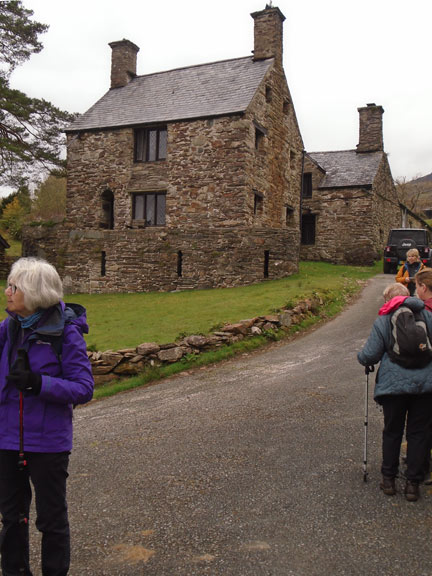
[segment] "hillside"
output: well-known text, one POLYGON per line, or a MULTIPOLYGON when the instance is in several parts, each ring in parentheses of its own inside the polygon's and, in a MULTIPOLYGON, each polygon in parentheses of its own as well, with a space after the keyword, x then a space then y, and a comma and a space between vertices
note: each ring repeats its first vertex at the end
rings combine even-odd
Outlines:
MULTIPOLYGON (((432 210, 432 173, 425 176, 409 181, 400 181, 396 184, 398 193, 399 200, 405 204, 413 211, 425 215, 424 210, 432 210)), ((428 218, 431 215, 426 214, 428 218)))
POLYGON ((409 182, 412 184, 420 183, 425 182, 432 182, 432 173, 429 174, 421 177, 420 177, 409 182))

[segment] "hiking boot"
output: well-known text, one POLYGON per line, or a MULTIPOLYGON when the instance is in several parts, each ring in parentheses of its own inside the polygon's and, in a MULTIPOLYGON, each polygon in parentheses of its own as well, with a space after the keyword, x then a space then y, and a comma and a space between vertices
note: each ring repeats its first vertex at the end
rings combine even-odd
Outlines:
POLYGON ((383 476, 382 479, 380 486, 381 489, 386 495, 391 496, 396 494, 395 479, 390 477, 383 476))
POLYGON ((432 485, 432 474, 430 473, 428 473, 425 478, 424 483, 426 485, 432 485))
POLYGON ((419 484, 418 482, 414 482, 407 480, 404 491, 405 497, 407 501, 413 502, 417 501, 419 497, 419 484))

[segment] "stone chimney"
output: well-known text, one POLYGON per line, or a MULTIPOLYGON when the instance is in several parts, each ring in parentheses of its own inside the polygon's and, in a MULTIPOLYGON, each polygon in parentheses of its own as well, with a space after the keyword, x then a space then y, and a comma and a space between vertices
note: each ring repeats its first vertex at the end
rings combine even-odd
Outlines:
POLYGON ((126 86, 132 78, 136 76, 136 63, 139 47, 130 41, 125 39, 124 40, 108 43, 112 50, 111 67, 111 88, 117 88, 126 86))
POLYGON ((374 103, 370 103, 365 107, 357 108, 360 116, 359 129, 359 142, 357 146, 357 152, 366 152, 383 151, 383 125, 382 116, 384 112, 383 106, 378 106, 374 103))
POLYGON ((283 41, 283 24, 285 17, 277 7, 272 7, 270 2, 270 5, 267 4, 265 9, 261 11, 250 14, 254 20, 254 45, 253 56, 254 60, 260 60, 270 58, 274 58, 277 63, 282 67, 283 41))

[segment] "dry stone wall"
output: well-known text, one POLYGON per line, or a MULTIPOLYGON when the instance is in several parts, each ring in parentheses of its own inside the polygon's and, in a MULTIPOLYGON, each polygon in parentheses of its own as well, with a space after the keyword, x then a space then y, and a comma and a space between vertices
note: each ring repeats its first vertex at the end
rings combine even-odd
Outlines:
POLYGON ((288 330, 291 326, 300 323, 306 316, 314 313, 323 303, 319 296, 314 297, 298 302, 294 308, 281 311, 277 314, 258 317, 224 325, 221 329, 208 335, 190 335, 176 342, 164 344, 160 344, 153 342, 142 343, 136 347, 114 351, 110 350, 103 352, 88 352, 96 384, 103 384, 124 377, 136 375, 150 367, 177 362, 187 355, 197 355, 205 351, 213 350, 238 341, 248 337, 274 331, 280 329, 288 330))

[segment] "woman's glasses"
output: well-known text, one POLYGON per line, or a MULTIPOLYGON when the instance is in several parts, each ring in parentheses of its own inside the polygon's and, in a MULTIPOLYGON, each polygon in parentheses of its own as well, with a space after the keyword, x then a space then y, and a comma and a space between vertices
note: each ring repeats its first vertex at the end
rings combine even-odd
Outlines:
POLYGON ((10 282, 7 286, 6 290, 10 290, 12 294, 15 294, 17 290, 17 286, 13 284, 10 284, 10 282))

